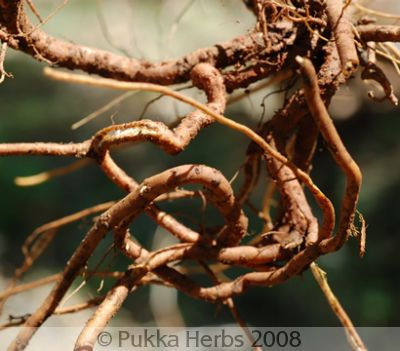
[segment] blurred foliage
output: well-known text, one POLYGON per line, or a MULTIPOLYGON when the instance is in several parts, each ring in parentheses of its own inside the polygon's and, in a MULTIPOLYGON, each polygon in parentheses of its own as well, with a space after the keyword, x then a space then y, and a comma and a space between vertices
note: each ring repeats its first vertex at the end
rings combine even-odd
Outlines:
MULTIPOLYGON (((356 240, 352 239, 341 251, 320 259, 321 267, 327 271, 331 285, 357 326, 400 326, 400 289, 398 247, 400 247, 398 204, 400 189, 400 140, 398 136, 400 121, 396 111, 389 108, 387 104, 373 104, 361 99, 358 111, 350 118, 338 121, 337 126, 346 144, 364 171, 364 184, 359 207, 368 224, 367 254, 363 260, 358 257, 356 240)), ((115 92, 75 86, 46 80, 40 71, 43 65, 22 54, 9 51, 5 67, 16 79, 7 79, 0 87, 1 141, 78 141, 88 138, 97 130, 110 123, 110 115, 116 111, 114 118, 118 123, 139 117, 146 102, 156 95, 140 92, 104 116, 76 131, 70 130, 70 125, 119 94, 115 92)), ((16 176, 29 175, 68 164, 74 160, 45 157, 11 157, 0 159, 1 216, 0 225, 0 273, 9 277, 21 260, 20 247, 25 237, 39 225, 98 203, 120 198, 124 195, 93 165, 35 187, 23 188, 15 186, 13 180, 16 176)), ((102 3, 110 31, 132 52, 139 51, 139 56, 155 59, 178 56, 195 48, 224 40, 251 27, 251 16, 240 6, 235 7, 230 1, 202 1, 195 2, 178 24, 175 33, 170 32, 182 6, 172 5, 175 16, 167 17, 168 7, 161 1, 123 2, 131 11, 126 22, 115 22, 116 10, 102 3), (134 26, 133 34, 122 36, 118 33, 128 33, 129 24, 134 26), (173 33, 170 43, 164 41, 173 33)), ((254 288, 236 299, 240 314, 250 324, 262 326, 337 326, 337 322, 310 273, 273 288, 254 288)), ((180 155, 172 157, 150 144, 140 144, 115 152, 118 162, 138 180, 172 166, 187 163, 203 163, 220 169, 229 180, 243 161, 248 140, 232 131, 215 124, 201 132, 200 136, 180 155)), ((113 50, 101 32, 96 15, 96 2, 71 1, 45 28, 55 35, 67 37, 81 43, 113 50), (83 19, 92 26, 93 33, 82 33, 82 28, 76 25, 83 19)), ((46 254, 35 266, 36 276, 40 276, 40 270, 59 272, 91 223, 91 219, 86 219, 77 224, 62 228, 46 254)), ((227 309, 180 295, 179 302, 184 319, 189 326, 233 322, 227 309)), ((316 182, 339 205, 344 183, 343 176, 331 160, 322 142, 318 148, 313 171, 316 182)), ((260 103, 265 91, 228 108, 226 115, 248 124, 254 124, 261 114, 260 103)), ((128 300, 125 307, 137 322, 152 323, 152 314, 149 304, 149 288, 139 288, 128 300)), ((173 123, 189 109, 163 98, 148 109, 147 117, 173 123)), ((197 228, 201 204, 182 201, 174 204, 163 204, 162 208, 174 214, 184 222, 197 228), (191 213, 192 217, 181 216, 182 212, 191 213)), ((133 232, 143 244, 150 246, 156 226, 151 220, 142 215, 132 224, 133 232)), ((105 264, 123 270, 127 263, 123 257, 110 257, 105 264)), ((111 241, 108 237, 92 258, 90 266, 94 266, 111 241)), ((262 224, 248 208, 252 232, 256 232, 262 224)), ((271 97, 267 102, 269 117, 280 103, 277 97, 271 97)), ((221 220, 213 210, 206 213, 208 226, 221 220)), ((43 1, 39 10, 49 13, 52 2, 43 1)), ((99 284, 98 278, 89 283, 94 294, 99 284)), ((263 190, 261 186, 253 202, 258 205, 263 190)), ((233 183, 240 186, 241 176, 233 183)), ((341 104, 340 97, 333 103, 341 104)), ((27 305, 27 313, 33 306, 27 305)))

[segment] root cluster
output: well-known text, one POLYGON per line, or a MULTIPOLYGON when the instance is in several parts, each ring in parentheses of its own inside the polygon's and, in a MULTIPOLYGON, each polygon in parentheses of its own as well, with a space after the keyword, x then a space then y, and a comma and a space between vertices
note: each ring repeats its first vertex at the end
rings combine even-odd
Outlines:
MULTIPOLYGON (((7 290, 0 294, 0 302, 4 303, 9 296, 51 282, 55 285, 46 299, 32 314, 7 325, 24 324, 9 351, 23 350, 35 332, 50 315, 75 312, 88 307, 98 306, 76 341, 75 350, 91 350, 98 335, 91 330, 94 325, 99 333, 121 307, 124 301, 135 288, 148 284, 162 284, 179 290, 191 297, 224 304, 234 310, 233 297, 244 293, 251 286, 271 286, 282 283, 308 269, 318 257, 340 249, 355 231, 353 223, 362 180, 361 171, 343 143, 327 111, 327 107, 339 86, 355 75, 361 65, 363 71, 360 78, 374 80, 382 87, 383 95, 378 98, 371 92, 370 97, 376 100, 387 99, 397 105, 390 82, 379 67, 376 57, 381 54, 377 44, 400 41, 400 27, 377 24, 363 17, 361 9, 341 0, 243 1, 255 15, 256 23, 252 30, 227 42, 194 51, 176 60, 157 63, 138 60, 68 42, 51 36, 29 20, 25 13, 24 1, 0 0, 1 79, 7 76, 2 65, 7 47, 22 51, 50 65, 99 75, 101 78, 46 69, 45 73, 51 78, 73 83, 125 90, 143 90, 154 91, 192 106, 193 110, 172 130, 161 122, 147 119, 106 127, 81 143, 0 143, 0 156, 25 155, 69 157, 94 160, 111 181, 126 192, 126 196, 118 201, 98 205, 40 227, 28 238, 23 248, 25 259, 7 290), (152 142, 170 155, 182 152, 211 123, 220 123, 247 136, 249 141, 243 168, 244 180, 239 191, 235 193, 226 177, 217 169, 198 164, 179 165, 138 182, 115 162, 112 156, 113 149, 140 141, 152 142), (283 106, 272 118, 254 130, 224 116, 229 94, 241 88, 252 89, 254 83, 282 75, 303 82, 293 93, 286 94, 283 106), (83 238, 61 273, 28 284, 18 285, 17 281, 46 249, 60 226, 100 212, 93 225, 83 238), (318 138, 323 138, 334 160, 347 179, 340 208, 336 211, 330 200, 314 182, 310 172, 318 138), (224 219, 223 226, 198 232, 160 209, 158 204, 164 200, 177 201, 183 198, 200 197, 219 211, 224 219), (101 274, 117 281, 105 296, 74 306, 63 308, 58 307, 76 277, 83 274, 88 278, 101 274), (179 239, 180 243, 150 252, 138 243, 130 231, 136 218, 143 212, 172 235, 179 239), (103 238, 113 234, 115 248, 131 260, 125 272, 87 272, 85 266, 103 238), (264 222, 263 231, 250 241, 245 237, 249 230, 248 219, 243 209, 259 181, 265 181, 267 188, 260 214, 264 222), (179 266, 189 260, 198 263, 212 277, 210 286, 200 286, 179 266), (167 85, 188 82, 206 94, 206 105, 173 90, 167 85), (243 267, 247 272, 230 281, 221 281, 213 268, 218 262, 226 268, 243 267), (279 199, 279 214, 272 215, 270 209, 273 196, 279 199), (306 195, 308 191, 322 215, 315 214, 306 195), (203 190, 191 191, 183 189, 187 184, 199 184, 203 190), (269 179, 259 179, 260 167, 266 167, 269 179)), ((359 235, 361 248, 365 248, 365 235, 359 235)), ((390 58, 399 61, 394 53, 390 58)))

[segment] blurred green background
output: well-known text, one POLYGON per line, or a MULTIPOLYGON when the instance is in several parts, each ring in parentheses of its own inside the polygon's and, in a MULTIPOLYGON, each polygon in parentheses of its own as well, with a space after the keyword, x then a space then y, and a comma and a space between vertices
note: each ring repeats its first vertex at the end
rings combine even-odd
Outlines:
MULTIPOLYGON (((319 259, 320 266, 326 270, 332 287, 355 324, 359 326, 400 326, 400 289, 398 248, 400 244, 398 199, 400 194, 400 141, 398 135, 400 124, 398 110, 386 103, 371 103, 366 97, 366 89, 356 77, 348 86, 342 88, 332 104, 331 111, 344 141, 364 172, 364 182, 359 207, 368 224, 367 254, 363 260, 358 257, 357 242, 352 238, 341 251, 319 259)), ((250 30, 255 18, 237 1, 207 0, 185 1, 68 1, 69 3, 43 28, 53 35, 82 44, 125 53, 134 57, 157 61, 176 57, 200 47, 209 46, 250 30)), ((60 83, 48 80, 42 74, 42 65, 24 54, 8 50, 4 68, 15 76, 0 85, 0 142, 45 141, 82 141, 113 120, 118 123, 137 119, 147 102, 157 95, 146 93, 138 93, 92 122, 74 131, 69 126, 120 94, 114 91, 60 83)), ((27 235, 42 224, 101 202, 119 199, 124 195, 93 165, 35 187, 16 187, 14 177, 34 174, 72 163, 72 159, 45 157, 0 157, 0 289, 5 288, 15 269, 22 261, 20 247, 27 235)), ((281 285, 270 288, 254 288, 235 299, 241 315, 249 324, 261 326, 339 326, 310 272, 281 285)), ((229 180, 242 164, 248 141, 237 133, 217 125, 208 128, 180 155, 172 157, 147 142, 114 152, 116 159, 138 181, 170 167, 187 163, 201 163, 220 169, 229 180)), ((233 319, 225 308, 192 299, 165 288, 144 287, 131 294, 114 325, 127 323, 176 325, 184 323, 191 326, 232 323, 233 319)), ((52 244, 23 281, 28 281, 60 271, 90 225, 92 220, 87 219, 61 229, 52 244)), ((343 176, 331 160, 324 144, 320 143, 314 163, 313 175, 318 185, 339 205, 344 185, 343 176)), ((261 98, 277 87, 271 87, 230 106, 225 115, 253 126, 261 116, 261 98)), ((146 247, 158 247, 168 244, 167 235, 144 215, 133 223, 133 232, 146 247)), ((173 124, 190 109, 164 97, 149 108, 144 117, 173 124)), ((29 313, 34 310, 48 291, 48 287, 10 299, 0 320, 5 322, 7 314, 29 313)), ((166 203, 160 206, 196 229, 201 218, 201 201, 166 203)), ((113 283, 107 280, 101 293, 96 292, 101 280, 93 278, 75 297, 78 302, 104 292, 113 283)), ((127 262, 123 257, 111 255, 103 265, 104 269, 125 269, 127 262)), ((281 105, 281 96, 275 95, 266 100, 268 118, 281 105)), ((54 1, 35 1, 42 15, 51 13, 55 6, 54 1)), ((247 207, 250 223, 249 231, 253 233, 260 229, 261 223, 247 207)), ((90 311, 63 319, 72 324, 83 324, 90 311)), ((92 268, 111 241, 107 238, 89 263, 92 268)), ((399 78, 389 64, 385 62, 384 67, 398 91, 399 78)), ((207 224, 219 223, 220 219, 211 209, 207 214, 207 224)), ((263 188, 261 184, 252 201, 259 205, 263 188)), ((185 92, 199 98, 205 98, 193 89, 185 92)), ((234 183, 236 190, 242 181, 240 176, 234 183)), ((396 2, 386 2, 387 9, 396 2)))

